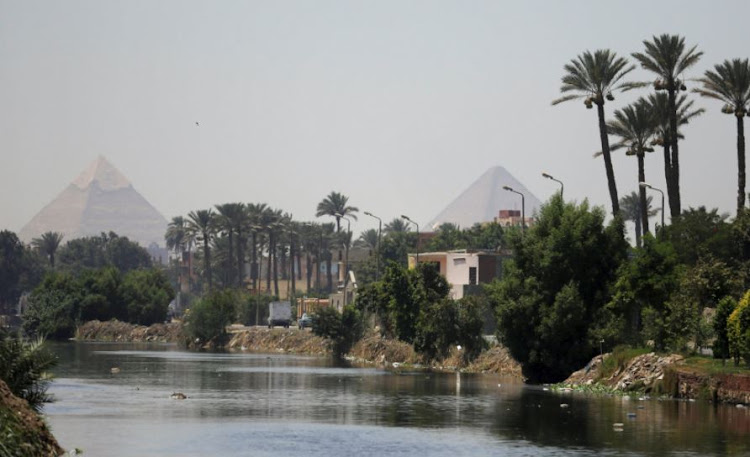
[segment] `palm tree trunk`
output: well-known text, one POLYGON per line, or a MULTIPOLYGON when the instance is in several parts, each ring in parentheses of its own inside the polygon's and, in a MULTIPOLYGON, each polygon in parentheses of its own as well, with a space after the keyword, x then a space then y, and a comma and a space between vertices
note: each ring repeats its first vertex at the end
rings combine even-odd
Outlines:
POLYGON ((744 127, 744 121, 742 116, 737 116, 737 144, 738 166, 738 185, 737 208, 738 217, 745 207, 745 195, 746 175, 745 150, 744 127))
POLYGON ((246 240, 243 239, 241 230, 238 230, 237 251, 237 263, 238 279, 237 286, 241 288, 244 278, 244 247, 246 240))
POLYGON ((613 169, 605 119, 603 104, 597 104, 597 109, 598 113, 600 136, 602 150, 609 189, 610 196, 612 201, 612 214, 616 217, 620 215, 619 203, 616 186, 615 178, 613 169))
POLYGON ((233 234, 232 230, 228 230, 229 239, 228 237, 229 244, 228 249, 229 247, 227 259, 228 263, 228 268, 227 285, 231 286, 234 282, 235 277, 233 269, 233 255, 234 251, 233 240, 233 234))
POLYGON ((272 259, 273 237, 273 233, 269 232, 268 249, 267 273, 266 278, 266 284, 268 293, 270 294, 271 286, 272 259))
POLYGON ((675 208, 674 198, 673 181, 672 174, 671 151, 670 143, 668 138, 664 138, 663 152, 664 156, 664 165, 666 188, 667 192, 667 196, 670 208, 670 215, 673 213, 672 208, 675 208))
POLYGON ((272 255, 273 259, 273 272, 274 294, 277 297, 279 297, 279 290, 278 281, 279 277, 278 272, 277 240, 274 238, 272 255))
MULTIPOLYGON (((644 235, 649 233, 648 214, 648 209, 646 193, 646 188, 639 186, 640 209, 643 231, 644 235)), ((645 182, 645 176, 644 153, 637 153, 638 165, 638 182, 645 182)))
POLYGON ((294 241, 292 238, 290 241, 290 270, 291 288, 292 294, 296 294, 296 267, 294 249, 294 241))
POLYGON ((204 241, 204 271, 207 277, 208 287, 209 291, 213 290, 212 289, 212 279, 210 257, 210 251, 208 245, 208 235, 204 231, 203 235, 204 241))
POLYGON ((331 260, 332 255, 329 251, 326 256, 327 274, 327 289, 328 293, 331 293, 333 289, 332 286, 333 286, 332 273, 332 258, 331 260))
POLYGON ((257 242, 256 244, 257 239, 256 235, 257 235, 255 231, 253 231, 252 236, 252 259, 251 272, 253 288, 255 290, 257 290, 257 285, 259 275, 259 271, 257 260, 257 242))
POLYGON ((635 228, 636 243, 636 247, 639 248, 642 246, 642 232, 641 219, 641 215, 640 208, 638 212, 637 210, 636 216, 634 220, 635 228))
POLYGON ((672 158, 671 161, 671 169, 672 187, 674 195, 673 202, 670 200, 670 209, 672 218, 677 218, 681 213, 681 209, 680 186, 679 182, 680 178, 679 163, 678 133, 677 128, 676 99, 676 95, 673 82, 672 86, 668 91, 669 111, 670 117, 669 121, 670 125, 671 149, 672 158))
POLYGON ((308 294, 311 290, 312 272, 312 261, 311 257, 309 253, 307 253, 306 256, 306 265, 307 267, 306 272, 307 286, 307 290, 308 294))

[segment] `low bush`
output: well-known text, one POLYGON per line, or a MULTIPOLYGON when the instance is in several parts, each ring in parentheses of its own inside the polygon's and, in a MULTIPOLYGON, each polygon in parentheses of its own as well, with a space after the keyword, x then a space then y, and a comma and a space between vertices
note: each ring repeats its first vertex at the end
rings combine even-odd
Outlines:
POLYGON ((185 321, 186 325, 185 332, 190 344, 201 344, 212 343, 218 346, 223 346, 227 340, 226 326, 232 323, 234 317, 235 305, 237 298, 235 293, 230 290, 211 292, 195 303, 186 314, 185 321))

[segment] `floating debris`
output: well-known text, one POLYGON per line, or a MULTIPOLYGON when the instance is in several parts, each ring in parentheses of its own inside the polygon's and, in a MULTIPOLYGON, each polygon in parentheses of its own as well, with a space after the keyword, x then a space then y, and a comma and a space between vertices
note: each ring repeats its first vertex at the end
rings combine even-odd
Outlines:
POLYGON ((175 393, 171 394, 170 399, 177 400, 183 400, 188 398, 184 393, 178 392, 173 392, 175 393))
POLYGON ((112 374, 116 374, 120 373, 121 369, 117 367, 112 367, 110 371, 112 374))

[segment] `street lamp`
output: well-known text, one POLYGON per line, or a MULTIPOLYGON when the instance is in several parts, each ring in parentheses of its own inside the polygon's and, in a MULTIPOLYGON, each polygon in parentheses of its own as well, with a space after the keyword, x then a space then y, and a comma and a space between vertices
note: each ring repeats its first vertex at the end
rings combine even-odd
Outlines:
POLYGON ((418 265, 419 261, 419 249, 420 245, 419 232, 419 225, 414 221, 408 217, 404 215, 401 215, 401 218, 415 225, 417 234, 417 243, 416 250, 417 248, 416 257, 416 261, 415 266, 418 265))
POLYGON ((542 176, 546 178, 554 181, 560 184, 561 188, 561 192, 560 190, 561 195, 561 199, 563 198, 563 194, 564 186, 563 182, 555 178, 551 175, 543 171, 542 176))
POLYGON ((639 182, 639 186, 642 188, 646 189, 650 189, 659 192, 661 195, 661 223, 662 229, 664 226, 664 199, 665 201, 664 193, 663 191, 657 188, 656 188, 645 182, 639 182))
POLYGON ((380 269, 380 246, 382 226, 382 219, 376 216, 369 212, 365 211, 364 214, 371 217, 376 219, 379 221, 377 242, 376 251, 376 281, 379 281, 380 269))
POLYGON ((521 196, 522 200, 522 232, 525 232, 526 227, 525 214, 525 197, 523 193, 519 192, 508 186, 503 186, 503 189, 507 191, 515 193, 521 196))

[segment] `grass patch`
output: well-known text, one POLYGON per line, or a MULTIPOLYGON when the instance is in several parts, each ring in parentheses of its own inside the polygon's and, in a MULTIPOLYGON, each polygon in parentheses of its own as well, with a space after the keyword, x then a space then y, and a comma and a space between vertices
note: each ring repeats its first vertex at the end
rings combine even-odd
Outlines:
POLYGON ((741 364, 736 367, 731 359, 728 359, 724 364, 721 359, 716 359, 707 356, 693 355, 695 356, 687 357, 684 361, 684 368, 690 370, 697 372, 711 375, 726 374, 735 374, 750 375, 750 368, 748 368, 746 364, 741 364))
POLYGON ((621 345, 614 348, 611 354, 603 360, 601 369, 596 380, 597 382, 602 379, 608 378, 614 374, 615 372, 624 368, 630 360, 638 356, 652 352, 653 349, 641 347, 634 348, 626 345, 621 345))

